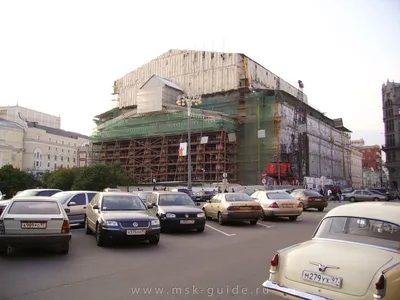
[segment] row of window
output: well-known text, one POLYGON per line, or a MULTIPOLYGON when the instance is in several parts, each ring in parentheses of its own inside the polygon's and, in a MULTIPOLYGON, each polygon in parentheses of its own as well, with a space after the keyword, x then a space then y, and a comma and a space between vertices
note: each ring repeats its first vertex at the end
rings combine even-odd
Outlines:
POLYGON ((390 135, 386 135, 386 146, 391 147, 391 146, 395 146, 395 135, 393 134, 388 134, 390 135))
MULTIPOLYGON (((52 142, 52 138, 50 137, 49 136, 48 141, 51 143, 52 142)), ((61 141, 61 145, 64 145, 65 144, 64 141, 61 141)), ((71 146, 71 142, 68 142, 68 146, 71 146)), ((40 135, 39 136, 38 134, 37 139, 40 140, 40 135)), ((55 143, 58 144, 58 140, 55 140, 55 143)), ((76 143, 75 142, 73 146, 76 147, 76 143)))
MULTIPOLYGON (((41 168, 42 166, 42 162, 40 161, 34 161, 33 166, 35 168, 41 168)), ((57 163, 54 163, 54 170, 58 169, 57 168, 57 163)), ((60 168, 64 168, 64 166, 65 165, 61 163, 59 167, 60 168)), ((47 163, 47 168, 50 168, 50 162, 47 163)), ((65 167, 68 168, 70 168, 70 166, 68 163, 65 167)), ((76 166, 76 164, 74 161, 73 166, 76 166)))
POLYGON ((385 122, 385 133, 388 134, 386 133, 390 133, 394 132, 394 120, 392 119, 393 120, 389 120, 385 122))

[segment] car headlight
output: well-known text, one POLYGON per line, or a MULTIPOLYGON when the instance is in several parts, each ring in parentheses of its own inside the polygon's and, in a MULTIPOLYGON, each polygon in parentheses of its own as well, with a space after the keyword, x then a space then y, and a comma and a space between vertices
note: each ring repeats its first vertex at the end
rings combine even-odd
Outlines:
POLYGON ((175 214, 171 213, 166 213, 165 217, 166 216, 168 218, 174 218, 177 216, 175 214))
POLYGON ((118 223, 115 221, 106 221, 105 220, 104 225, 109 226, 118 226, 118 223))
POLYGON ((198 213, 197 216, 199 218, 204 218, 205 216, 205 214, 203 213, 198 213))
POLYGON ((160 221, 157 219, 158 220, 153 220, 151 221, 151 225, 160 225, 160 221))

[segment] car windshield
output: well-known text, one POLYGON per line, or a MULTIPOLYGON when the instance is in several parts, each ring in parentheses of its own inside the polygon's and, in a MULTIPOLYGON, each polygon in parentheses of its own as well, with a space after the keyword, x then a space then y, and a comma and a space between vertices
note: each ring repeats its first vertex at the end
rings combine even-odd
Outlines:
POLYGON ((240 191, 239 192, 239 193, 243 193, 250 196, 255 192, 257 191, 253 189, 245 189, 240 191))
POLYGON ((120 196, 114 195, 112 196, 104 196, 102 202, 102 210, 105 211, 115 211, 136 210, 145 210, 146 208, 143 203, 142 201, 139 197, 134 195, 130 196, 120 196))
POLYGON ((242 193, 239 193, 235 194, 226 194, 225 197, 226 201, 229 202, 247 201, 253 201, 253 200, 249 195, 242 193))
POLYGON ((64 192, 61 192, 57 193, 53 195, 52 196, 52 197, 57 198, 63 205, 72 195, 69 193, 64 192))
POLYGON ((42 215, 59 215, 60 213, 59 204, 54 201, 17 201, 13 202, 8 212, 8 214, 42 215))
POLYGON ((146 200, 151 196, 149 195, 153 194, 150 192, 148 193, 140 193, 137 195, 141 198, 139 199, 146 200))
POLYGON ((268 199, 281 200, 293 200, 294 198, 294 197, 287 193, 283 192, 284 193, 266 193, 266 195, 268 199))
POLYGON ((305 196, 310 197, 322 197, 322 195, 317 192, 313 191, 306 191, 304 192, 305 196))
POLYGON ((161 194, 159 197, 159 205, 162 206, 178 206, 176 205, 183 206, 195 206, 195 205, 191 198, 185 194, 161 194))
POLYGON ((329 217, 322 222, 315 235, 315 238, 323 238, 346 241, 361 243, 381 247, 393 249, 399 252, 400 248, 400 225, 380 220, 370 219, 358 217, 329 217))

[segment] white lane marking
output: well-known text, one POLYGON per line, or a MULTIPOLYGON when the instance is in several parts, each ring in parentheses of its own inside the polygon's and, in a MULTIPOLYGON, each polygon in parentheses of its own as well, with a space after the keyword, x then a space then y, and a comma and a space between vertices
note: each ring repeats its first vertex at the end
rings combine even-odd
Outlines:
POLYGON ((229 234, 214 227, 207 224, 206 225, 207 227, 216 231, 225 235, 226 236, 231 237, 229 236, 234 236, 237 234, 229 234))
POLYGON ((257 223, 257 225, 263 226, 267 228, 273 228, 273 226, 265 224, 257 223))

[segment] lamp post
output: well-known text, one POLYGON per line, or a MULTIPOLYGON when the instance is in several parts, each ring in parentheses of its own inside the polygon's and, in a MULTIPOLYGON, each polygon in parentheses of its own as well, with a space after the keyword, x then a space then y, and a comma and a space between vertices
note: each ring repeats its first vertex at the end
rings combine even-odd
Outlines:
POLYGON ((180 95, 177 99, 176 104, 183 107, 187 106, 188 126, 187 130, 188 132, 187 152, 188 160, 188 185, 187 187, 190 191, 192 188, 192 183, 191 176, 192 178, 191 153, 191 111, 192 105, 198 106, 196 105, 202 104, 202 101, 200 96, 194 96, 180 95))
POLYGON ((203 173, 203 187, 204 189, 205 181, 205 169, 203 168, 201 169, 203 173))

